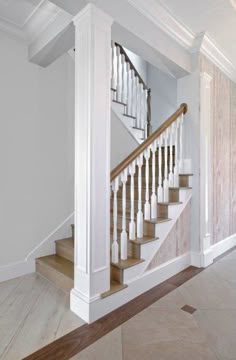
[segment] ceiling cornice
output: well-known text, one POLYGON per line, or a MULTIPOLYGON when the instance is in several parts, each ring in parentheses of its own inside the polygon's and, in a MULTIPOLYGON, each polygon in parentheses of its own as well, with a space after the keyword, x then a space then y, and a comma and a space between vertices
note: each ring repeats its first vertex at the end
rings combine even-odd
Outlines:
POLYGON ((5 19, 0 19, 0 32, 5 35, 11 38, 23 40, 29 43, 33 41, 39 37, 47 28, 51 24, 65 11, 58 7, 54 4, 46 0, 42 0, 39 4, 26 20, 23 27, 18 26, 10 22, 3 20, 5 19))
MULTIPOLYGON (((130 4, 162 30, 171 37, 179 44, 191 53, 196 53, 196 51, 203 54, 212 62, 224 73, 232 80, 236 83, 236 66, 223 50, 216 43, 207 33, 195 34, 190 30, 163 6, 155 0, 127 0, 130 4)), ((236 2, 236 0, 231 0, 231 2, 236 2)))

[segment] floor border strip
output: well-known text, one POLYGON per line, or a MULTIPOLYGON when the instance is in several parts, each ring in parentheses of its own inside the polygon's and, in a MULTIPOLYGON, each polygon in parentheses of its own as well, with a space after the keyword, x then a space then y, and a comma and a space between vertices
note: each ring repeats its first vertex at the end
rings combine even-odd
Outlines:
POLYGON ((51 343, 41 349, 26 357, 22 360, 68 360, 82 351, 104 336, 130 319, 151 305, 183 284, 204 270, 203 268, 198 268, 191 266, 162 283, 125 304, 117 309, 91 324, 85 324, 51 343))

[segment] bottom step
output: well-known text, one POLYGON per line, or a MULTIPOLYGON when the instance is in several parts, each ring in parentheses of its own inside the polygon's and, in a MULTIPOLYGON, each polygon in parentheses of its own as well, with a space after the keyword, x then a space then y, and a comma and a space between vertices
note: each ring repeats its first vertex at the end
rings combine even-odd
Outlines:
POLYGON ((74 279, 74 264, 70 261, 57 255, 51 255, 36 259, 36 271, 43 276, 52 282, 58 287, 65 291, 69 291, 73 288, 74 284, 73 277, 74 279))
POLYGON ((111 295, 128 287, 129 286, 125 284, 121 284, 115 281, 112 281, 110 286, 110 290, 109 290, 101 295, 102 298, 105 298, 111 295))

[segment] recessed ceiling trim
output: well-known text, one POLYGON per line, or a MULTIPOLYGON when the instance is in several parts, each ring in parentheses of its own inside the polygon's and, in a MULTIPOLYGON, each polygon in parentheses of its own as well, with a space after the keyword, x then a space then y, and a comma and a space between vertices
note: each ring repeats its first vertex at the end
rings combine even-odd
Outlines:
MULTIPOLYGON (((232 81, 236 82, 236 66, 226 54, 224 50, 219 47, 209 36, 208 33, 200 34, 200 42, 199 39, 199 34, 195 34, 172 14, 155 0, 128 0, 129 3, 158 27, 191 53, 198 51, 203 54, 226 74, 232 81), (198 45, 196 48, 196 42, 198 45)), ((236 0, 229 0, 236 5, 236 0)))

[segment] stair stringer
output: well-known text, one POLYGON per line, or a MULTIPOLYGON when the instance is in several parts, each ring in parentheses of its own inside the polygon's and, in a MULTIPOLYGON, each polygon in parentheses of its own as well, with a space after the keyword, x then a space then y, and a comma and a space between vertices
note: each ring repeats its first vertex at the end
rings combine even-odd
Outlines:
POLYGON ((133 128, 135 119, 125 116, 124 117, 125 105, 117 103, 113 101, 111 101, 111 108, 118 118, 127 129, 131 135, 139 145, 140 144, 144 141, 144 131, 142 130, 137 129, 133 128))
POLYGON ((177 204, 169 205, 168 216, 171 220, 167 222, 161 223, 156 224, 155 229, 155 234, 158 239, 156 241, 150 242, 141 246, 141 259, 144 259, 145 261, 141 263, 130 268, 124 270, 123 275, 123 282, 128 285, 137 279, 141 277, 146 271, 150 263, 159 250, 173 228, 186 207, 191 200, 192 196, 192 189, 180 189, 179 191, 181 204, 177 204))

